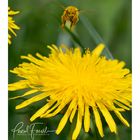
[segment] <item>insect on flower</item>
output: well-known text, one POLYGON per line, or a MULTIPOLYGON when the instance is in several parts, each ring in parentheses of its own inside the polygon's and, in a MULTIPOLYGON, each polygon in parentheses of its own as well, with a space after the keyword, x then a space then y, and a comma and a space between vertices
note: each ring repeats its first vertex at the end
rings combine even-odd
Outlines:
POLYGON ((61 18, 62 20, 62 25, 61 25, 63 29, 67 21, 71 22, 70 23, 70 30, 75 24, 76 26, 77 21, 78 23, 79 18, 79 14, 80 10, 74 6, 69 6, 66 8, 65 9, 61 18))

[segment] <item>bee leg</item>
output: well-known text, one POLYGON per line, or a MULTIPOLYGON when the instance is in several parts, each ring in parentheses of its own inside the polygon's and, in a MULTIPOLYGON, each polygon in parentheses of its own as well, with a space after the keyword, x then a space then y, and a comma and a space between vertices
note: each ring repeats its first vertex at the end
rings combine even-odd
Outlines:
POLYGON ((64 16, 61 17, 62 22, 61 26, 63 30, 66 22, 66 20, 64 16))
POLYGON ((77 16, 74 16, 71 22, 70 31, 75 24, 76 26, 76 22, 77 23, 79 19, 78 20, 77 16))
POLYGON ((76 23, 75 22, 75 18, 73 17, 72 21, 71 19, 70 31, 72 28, 76 23))
POLYGON ((75 25, 78 21, 79 20, 76 14, 73 18, 73 25, 75 25))
POLYGON ((64 29, 65 23, 62 23, 61 25, 62 29, 64 29))

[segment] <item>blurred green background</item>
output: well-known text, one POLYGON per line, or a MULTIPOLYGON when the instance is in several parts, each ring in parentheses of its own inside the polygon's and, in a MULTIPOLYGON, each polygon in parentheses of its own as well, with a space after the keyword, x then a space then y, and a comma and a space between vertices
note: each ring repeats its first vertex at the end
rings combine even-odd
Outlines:
MULTIPOLYGON (((100 35, 104 41, 107 45, 114 58, 125 61, 127 67, 131 69, 131 0, 66 0, 15 0, 16 1, 9 0, 9 5, 12 10, 19 10, 20 14, 16 15, 14 18, 21 29, 17 33, 17 37, 12 37, 12 45, 9 46, 9 69, 12 69, 22 62, 20 58, 21 55, 26 55, 30 53, 34 55, 37 51, 38 52, 46 56, 48 55, 48 50, 46 47, 47 45, 64 43, 61 39, 65 40, 67 36, 66 32, 61 30, 61 16, 63 12, 63 8, 61 7, 66 7, 70 5, 74 5, 82 11, 80 15, 88 18, 88 19, 92 25, 100 35), (65 37, 62 35, 66 35, 65 37)), ((31 140, 31 137, 28 135, 20 136, 16 136, 13 139, 13 134, 11 131, 15 126, 18 123, 22 121, 26 125, 30 124, 29 119, 32 114, 40 107, 46 102, 42 101, 21 110, 15 110, 15 106, 19 103, 25 99, 19 99, 17 100, 9 100, 9 140, 31 140)), ((103 119, 104 126, 105 136, 102 140, 131 140, 131 128, 127 128, 121 124, 119 120, 116 118, 118 126, 118 136, 110 133, 106 124, 103 119)), ((85 27, 80 19, 76 26, 75 30, 78 37, 82 44, 87 48, 93 49, 95 46, 95 42, 89 34, 85 27)), ((71 134, 74 126, 71 127, 70 123, 68 123, 62 132, 58 137, 55 133, 50 133, 50 135, 44 136, 36 136, 34 140, 70 140, 71 134)), ((35 122, 42 122, 45 124, 42 126, 38 126, 40 129, 45 127, 47 125, 49 130, 55 130, 59 122, 61 115, 59 115, 54 118, 46 119, 39 119, 35 122)), ((99 140, 101 139, 96 131, 98 131, 93 127, 91 134, 85 134, 82 130, 78 139, 81 140, 99 140)), ((9 73, 9 83, 19 80, 15 75, 9 73)), ((131 124, 131 112, 124 113, 124 115, 131 124)), ((24 92, 25 91, 20 91, 16 92, 10 92, 9 96, 11 97, 24 92)), ((69 35, 67 39, 73 42, 69 35)))

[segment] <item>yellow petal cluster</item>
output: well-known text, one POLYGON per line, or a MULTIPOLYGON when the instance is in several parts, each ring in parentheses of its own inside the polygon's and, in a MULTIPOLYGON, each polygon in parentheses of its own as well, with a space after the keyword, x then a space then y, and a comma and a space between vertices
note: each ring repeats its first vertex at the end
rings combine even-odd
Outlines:
POLYGON ((14 30, 19 30, 20 29, 19 26, 17 26, 13 18, 13 16, 19 13, 19 11, 14 11, 9 8, 11 7, 8 7, 8 44, 11 44, 11 40, 12 36, 11 35, 12 33, 15 37, 16 35, 16 34, 14 30))
POLYGON ((102 114, 109 127, 111 132, 117 133, 117 129, 116 124, 110 112, 114 112, 114 113, 120 120, 123 124, 129 127, 129 123, 125 120, 121 113, 131 109, 131 78, 130 69, 124 68, 125 64, 124 62, 116 60, 109 60, 104 56, 100 56, 104 48, 104 44, 100 44, 91 52, 88 48, 84 55, 81 52, 80 48, 70 49, 66 46, 62 45, 63 46, 58 47, 54 45, 48 47, 51 51, 50 55, 47 57, 40 55, 42 54, 37 53, 35 57, 31 55, 20 57, 27 61, 10 71, 23 79, 13 83, 9 84, 9 91, 14 91, 19 90, 28 89, 25 93, 13 98, 18 98, 27 96, 29 98, 20 104, 16 106, 16 109, 20 109, 25 107, 33 103, 41 100, 46 98, 46 104, 35 113, 30 119, 32 121, 39 117, 42 118, 47 118, 52 117, 58 114, 62 109, 66 110, 56 129, 56 134, 58 134, 62 131, 66 124, 68 120, 72 123, 75 116, 77 120, 76 125, 74 131, 72 135, 72 140, 76 140, 78 136, 83 124, 85 132, 88 132, 90 128, 90 121, 92 120, 91 113, 94 117, 94 121, 91 123, 95 122, 100 135, 103 137, 104 135, 101 117, 102 114), (30 94, 33 97, 29 97, 30 94))

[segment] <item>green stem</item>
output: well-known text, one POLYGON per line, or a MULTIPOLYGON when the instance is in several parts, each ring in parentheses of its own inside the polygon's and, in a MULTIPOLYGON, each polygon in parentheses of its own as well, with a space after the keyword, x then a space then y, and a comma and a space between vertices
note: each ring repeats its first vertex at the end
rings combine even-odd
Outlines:
POLYGON ((120 138, 118 134, 118 131, 116 134, 116 140, 120 140, 120 138))
POLYGON ((75 35, 68 27, 65 27, 66 31, 70 34, 74 41, 82 48, 83 52, 85 52, 85 48, 79 40, 77 36, 76 37, 76 33, 75 35))

